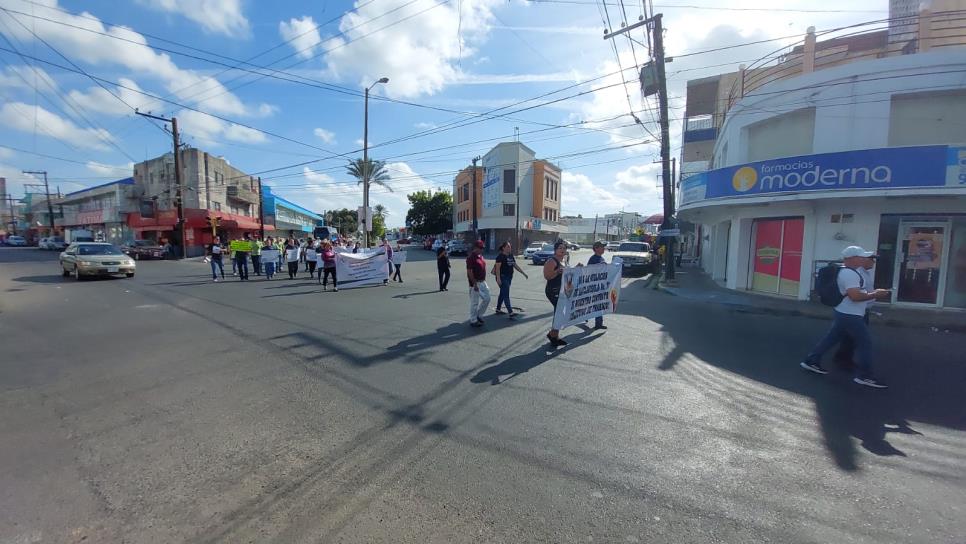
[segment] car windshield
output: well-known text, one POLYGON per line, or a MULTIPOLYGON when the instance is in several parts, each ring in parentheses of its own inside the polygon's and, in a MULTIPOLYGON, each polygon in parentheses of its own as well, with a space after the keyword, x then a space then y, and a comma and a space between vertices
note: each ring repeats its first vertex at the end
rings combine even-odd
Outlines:
POLYGON ((554 248, 553 244, 543 244, 541 247, 541 251, 549 251, 553 252, 554 248))
POLYGON ((155 246, 156 245, 154 241, 148 240, 135 240, 134 242, 134 246, 143 247, 155 246))
POLYGON ((625 252, 648 252, 650 249, 648 244, 644 243, 621 243, 619 246, 618 251, 625 252))
POLYGON ((529 247, 531 248, 538 249, 542 248, 544 244, 540 243, 531 243, 529 247))
POLYGON ((76 252, 80 255, 123 255, 123 253, 117 248, 112 245, 79 245, 76 252))
POLYGON ((60 237, 54 237, 49 239, 51 240, 49 241, 56 242, 64 242, 64 239, 60 237))

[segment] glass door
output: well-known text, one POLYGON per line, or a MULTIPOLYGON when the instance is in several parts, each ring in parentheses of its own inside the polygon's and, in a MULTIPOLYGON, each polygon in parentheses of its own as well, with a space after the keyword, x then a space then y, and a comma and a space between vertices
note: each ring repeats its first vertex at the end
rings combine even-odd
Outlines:
POLYGON ((893 302, 929 305, 935 306, 943 304, 941 288, 945 281, 948 246, 949 242, 949 226, 947 222, 902 222, 899 229, 893 285, 893 302))

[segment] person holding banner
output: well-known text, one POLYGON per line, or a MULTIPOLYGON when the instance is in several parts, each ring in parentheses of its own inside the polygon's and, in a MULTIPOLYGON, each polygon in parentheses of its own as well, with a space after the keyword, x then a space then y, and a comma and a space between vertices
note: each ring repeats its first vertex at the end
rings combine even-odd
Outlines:
POLYGON ((253 243, 249 233, 245 233, 243 239, 232 241, 230 245, 234 253, 236 265, 240 281, 247 281, 249 278, 248 270, 249 271, 248 263, 249 255, 251 251, 253 243))
MULTIPOLYGON (((594 242, 593 249, 594 254, 588 260, 588 265, 602 264, 606 264, 603 254, 606 249, 606 243, 599 240, 594 242)), ((603 316, 599 316, 595 318, 595 329, 602 330, 606 330, 607 328, 603 323, 603 316)))
POLYGON ((300 250, 295 240, 291 238, 285 246, 285 255, 288 268, 288 274, 290 279, 296 279, 297 275, 300 256, 300 250))
POLYGON ((261 257, 262 241, 258 239, 254 239, 251 243, 252 245, 251 252, 251 256, 252 268, 256 276, 261 276, 261 257))
POLYGON ((491 299, 490 291, 486 281, 486 264, 482 254, 485 243, 481 240, 477 240, 474 244, 472 251, 466 260, 467 276, 469 283, 469 294, 470 310, 469 317, 470 325, 474 327, 480 327, 484 325, 482 317, 491 299))
POLYGON ((271 280, 275 274, 275 267, 277 260, 275 256, 276 249, 271 238, 268 238, 265 242, 262 248, 262 253, 265 257, 262 263, 264 265, 265 275, 268 280, 271 280))
POLYGON ((495 313, 500 314, 504 313, 501 309, 501 305, 504 305, 507 311, 509 319, 515 319, 516 315, 510 300, 510 288, 512 281, 514 269, 518 271, 528 279, 528 275, 518 266, 512 253, 512 247, 509 241, 504 241, 499 248, 500 252, 496 259, 496 263, 494 269, 494 273, 499 289, 499 293, 495 313))
POLYGON ((208 255, 210 259, 210 263, 214 282, 218 282, 218 278, 216 274, 216 269, 220 272, 221 278, 224 282, 225 276, 222 258, 223 249, 219 241, 216 237, 208 248, 208 255))
POLYGON ((320 250, 320 257, 323 265, 320 274, 324 273, 321 282, 323 286, 323 290, 326 291, 329 276, 332 276, 334 291, 338 292, 336 260, 336 254, 331 243, 327 240, 322 243, 320 250))
MULTIPOLYGON (((563 261, 567 250, 566 244, 562 241, 557 241, 554 245, 554 255, 545 262, 543 272, 544 277, 547 282, 545 289, 545 295, 556 310, 557 304, 559 297, 564 269, 563 261)), ((547 336, 552 346, 557 347, 567 345, 567 342, 560 338, 558 329, 551 328, 547 336)))
POLYGON ((383 248, 387 257, 388 265, 388 274, 384 284, 388 284, 389 279, 393 274, 393 256, 394 256, 392 247, 388 240, 384 238, 383 241, 383 248))

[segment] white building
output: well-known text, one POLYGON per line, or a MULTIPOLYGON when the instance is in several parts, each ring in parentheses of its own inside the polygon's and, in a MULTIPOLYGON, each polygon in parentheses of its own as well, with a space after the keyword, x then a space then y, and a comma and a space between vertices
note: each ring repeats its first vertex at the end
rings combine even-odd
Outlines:
POLYGON ((876 250, 880 256, 875 273, 875 287, 893 289, 892 304, 966 309, 966 48, 957 45, 929 50, 921 45, 917 53, 855 61, 771 82, 739 98, 728 110, 715 138, 709 171, 682 180, 680 218, 700 225, 701 263, 706 271, 729 288, 807 299, 812 291, 814 272, 828 261, 839 260, 842 248, 853 244, 876 250))

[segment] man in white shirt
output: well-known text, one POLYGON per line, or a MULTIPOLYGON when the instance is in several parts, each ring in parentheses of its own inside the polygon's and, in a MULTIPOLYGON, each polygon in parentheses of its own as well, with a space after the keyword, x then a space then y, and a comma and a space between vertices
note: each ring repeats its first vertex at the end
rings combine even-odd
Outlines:
POLYGON ((842 301, 835 307, 833 323, 827 335, 817 344, 800 364, 804 369, 823 375, 828 373, 821 365, 821 358, 831 347, 847 339, 854 345, 857 362, 856 374, 853 381, 858 384, 879 389, 888 387, 874 378, 872 371, 871 350, 871 339, 866 314, 868 307, 874 300, 888 298, 891 294, 890 290, 872 288, 872 277, 869 271, 875 266, 876 254, 857 246, 851 246, 842 251, 844 267, 839 270, 837 280, 839 291, 843 296, 842 301))

